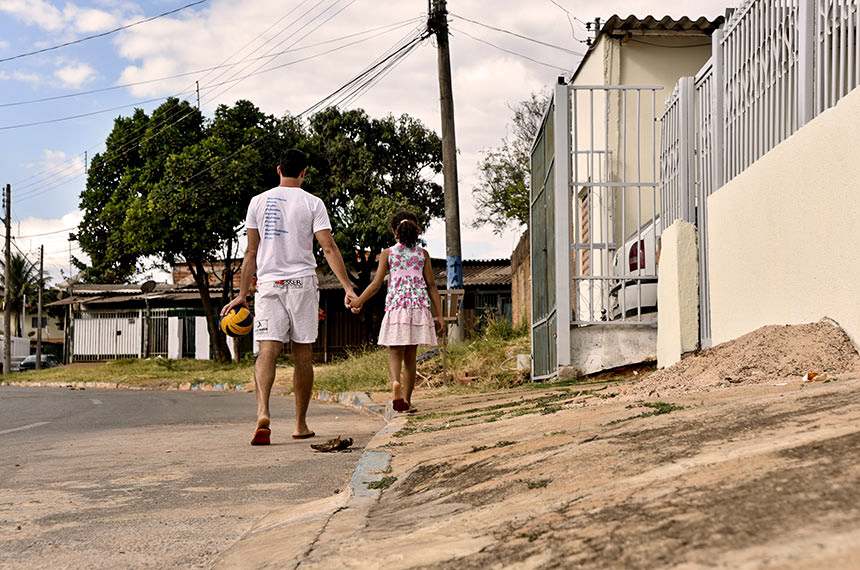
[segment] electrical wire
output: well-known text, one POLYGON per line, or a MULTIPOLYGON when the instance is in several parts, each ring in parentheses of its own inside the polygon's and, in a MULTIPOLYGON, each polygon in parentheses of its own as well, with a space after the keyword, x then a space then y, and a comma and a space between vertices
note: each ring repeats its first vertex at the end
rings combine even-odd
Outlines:
MULTIPOLYGON (((225 64, 168 76, 85 91, 49 97, 5 103, 0 103, 0 108, 27 105, 66 99, 143 85, 191 76, 232 66, 236 64, 225 64)), ((245 61, 254 61, 273 58, 283 54, 302 51, 377 31, 384 30, 380 33, 367 38, 339 46, 327 51, 294 61, 299 62, 331 53, 379 36, 411 23, 419 19, 418 17, 367 30, 293 49, 286 50, 267 56, 262 56, 245 61)))
POLYGON ((0 58, 0 63, 6 62, 58 49, 116 33, 123 30, 173 14, 194 6, 207 2, 209 0, 198 0, 181 7, 167 12, 107 31, 57 45, 5 58, 0 58))
MULTIPOLYGON (((356 97, 371 87, 364 83, 358 84, 359 81, 382 67, 390 72, 390 68, 384 68, 394 56, 404 57, 409 53, 401 53, 407 50, 411 53, 418 43, 425 39, 427 35, 413 33, 412 36, 408 36, 406 41, 401 40, 395 47, 390 49, 373 64, 360 74, 336 91, 301 113, 295 117, 306 116, 327 102, 338 101, 337 95, 342 95, 344 91, 356 97), (356 91, 363 88, 363 92, 357 94, 356 91)), ((192 175, 189 179, 190 180, 207 172, 222 162, 231 158, 249 146, 256 143, 267 135, 264 135, 245 145, 233 153, 212 164, 207 168, 192 175)), ((48 189, 40 188, 25 197, 21 197, 18 201, 26 200, 53 189, 53 187, 48 189)), ((371 79, 378 78, 372 74, 371 79)))
POLYGON ((577 38, 574 26, 574 17, 568 9, 561 4, 555 0, 548 0, 553 4, 562 10, 566 15, 570 26, 571 34, 574 40, 581 43, 586 43, 586 40, 581 40, 577 38))
MULTIPOLYGON (((398 22, 390 25, 350 35, 345 37, 352 37, 356 35, 365 34, 370 31, 374 31, 379 29, 383 29, 383 32, 346 45, 331 49, 311 57, 318 57, 337 50, 362 41, 366 41, 384 33, 395 30, 403 25, 410 23, 415 19, 405 20, 405 23, 398 22)), ((37 195, 42 194, 68 182, 71 178, 68 180, 56 182, 47 188, 41 187, 32 191, 27 196, 21 195, 20 200, 28 199, 37 195)), ((142 141, 143 134, 141 137, 127 141, 125 145, 119 149, 116 149, 118 154, 117 158, 126 154, 131 148, 136 147, 138 143, 142 141)), ((314 29, 308 30, 304 30, 304 35, 297 38, 295 40, 290 46, 294 45, 310 34, 339 13, 345 8, 345 7, 336 13, 329 16, 325 21, 318 25, 314 29)), ((150 136, 155 136, 164 129, 176 124, 188 116, 190 112, 169 123, 162 126, 162 129, 150 136)), ((310 13, 315 8, 319 6, 324 2, 321 0, 296 20, 291 23, 287 28, 296 24, 302 19, 300 18, 310 13)), ((236 83, 234 82, 258 73, 253 74, 249 74, 243 77, 235 78, 231 81, 227 81, 207 87, 210 88, 231 83, 236 83)), ((261 73, 274 70, 299 61, 299 60, 294 62, 277 66, 261 71, 261 73)), ((342 0, 336 0, 336 2, 328 7, 321 13, 314 17, 315 20, 342 0)), ((176 115, 175 114, 164 118, 165 122, 175 119, 176 115)), ((254 40, 252 40, 244 45, 239 51, 233 54, 241 52, 244 48, 253 43, 254 40)), ((222 94, 228 89, 224 89, 221 93, 212 96, 208 99, 214 99, 222 94)), ((334 40, 330 40, 329 43, 343 39, 342 37, 334 40)), ((271 38, 264 43, 270 42, 274 38, 271 38)), ((300 3, 293 11, 302 5, 300 3)), ((224 61, 226 62, 234 56, 232 56, 224 61)), ((80 174, 72 175, 74 177, 80 176, 80 174)), ((348 5, 356 0, 352 0, 348 5)), ((261 37, 262 33, 256 37, 261 37)), ((259 47, 254 50, 255 51, 259 50, 259 47)), ((310 58, 304 58, 304 60, 311 59, 310 58)), ((308 1, 306 0, 302 4, 306 3, 308 1)), ((285 52, 289 50, 281 50, 285 52)))
POLYGON ((474 24, 499 32, 507 34, 541 45, 563 51, 576 56, 582 57, 585 54, 570 49, 545 42, 517 33, 490 25, 474 20, 457 15, 452 13, 451 16, 458 19, 474 24))
POLYGON ((515 56, 528 60, 534 63, 566 72, 571 70, 568 68, 562 67, 540 61, 528 56, 501 47, 488 41, 473 36, 464 31, 452 27, 450 28, 474 40, 515 56))

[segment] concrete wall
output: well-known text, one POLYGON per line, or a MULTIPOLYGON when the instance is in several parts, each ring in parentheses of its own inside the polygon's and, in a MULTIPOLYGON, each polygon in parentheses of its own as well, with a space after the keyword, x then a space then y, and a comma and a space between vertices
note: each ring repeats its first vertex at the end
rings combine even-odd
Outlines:
POLYGON ((733 339, 767 324, 793 324, 813 322, 827 316, 837 321, 856 344, 860 344, 860 284, 857 277, 860 264, 860 197, 858 191, 860 164, 857 153, 860 142, 860 91, 856 88, 836 106, 819 116, 712 195, 709 199, 709 254, 713 344, 733 339))
POLYGON ((698 253, 696 228, 693 224, 679 219, 662 233, 658 273, 658 307, 657 364, 661 369, 680 361, 682 354, 695 350, 698 344, 699 312, 698 279, 698 253))
POLYGON ((529 233, 527 230, 521 237, 519 242, 511 257, 511 266, 512 284, 511 288, 512 306, 512 322, 515 327, 525 322, 531 322, 531 304, 530 255, 529 251, 530 247, 529 233))

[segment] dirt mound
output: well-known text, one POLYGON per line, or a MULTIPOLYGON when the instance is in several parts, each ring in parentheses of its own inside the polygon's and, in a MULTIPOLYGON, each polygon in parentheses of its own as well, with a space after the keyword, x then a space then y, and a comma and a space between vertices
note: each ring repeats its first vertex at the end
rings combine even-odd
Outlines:
POLYGON ((860 356, 843 330, 832 322, 826 320, 815 323, 800 325, 775 325, 763 327, 736 339, 690 355, 671 367, 654 372, 626 390, 621 396, 628 399, 656 398, 722 388, 741 383, 772 383, 784 381, 800 381, 806 373, 827 374, 832 379, 841 374, 860 371, 860 356))

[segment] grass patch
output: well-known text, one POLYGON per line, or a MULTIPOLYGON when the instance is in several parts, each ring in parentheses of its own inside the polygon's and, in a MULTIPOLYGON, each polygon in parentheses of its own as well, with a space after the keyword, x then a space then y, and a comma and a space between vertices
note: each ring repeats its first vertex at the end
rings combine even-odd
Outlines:
POLYGON ((536 489, 545 488, 549 484, 550 480, 546 479, 541 480, 533 481, 528 481, 527 484, 528 489, 536 489))
POLYGON ((223 364, 211 361, 188 359, 170 359, 156 358, 147 360, 137 359, 122 359, 105 363, 83 364, 75 364, 36 371, 28 371, 11 375, 3 379, 12 382, 55 382, 59 383, 96 382, 118 383, 133 386, 161 388, 174 387, 184 383, 199 384, 209 384, 242 385, 253 381, 253 363, 229 363, 223 364))
POLYGON ((350 351, 346 358, 330 364, 321 365, 316 368, 314 385, 315 389, 336 393, 341 392, 368 391, 386 391, 390 390, 388 371, 388 348, 370 348, 365 350, 350 351))
POLYGON ((393 476, 387 476, 378 481, 369 482, 365 483, 368 489, 378 489, 383 490, 389 488, 393 483, 397 481, 397 477, 393 476))
POLYGON ((642 404, 646 407, 652 408, 652 411, 648 411, 629 417, 615 420, 608 422, 608 425, 615 425, 630 420, 671 413, 671 412, 684 409, 684 407, 672 403, 662 402, 655 402, 642 404))
POLYGON ((498 442, 492 447, 488 446, 473 446, 470 453, 474 453, 487 450, 493 448, 500 448, 512 445, 514 445, 519 442, 513 441, 507 441, 503 440, 498 442))

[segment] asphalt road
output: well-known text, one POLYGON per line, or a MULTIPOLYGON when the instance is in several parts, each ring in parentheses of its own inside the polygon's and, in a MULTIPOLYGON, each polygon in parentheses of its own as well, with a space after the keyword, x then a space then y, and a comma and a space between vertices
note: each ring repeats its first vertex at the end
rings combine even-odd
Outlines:
POLYGON ((207 568, 217 554, 241 537, 259 518, 273 510, 331 495, 344 489, 366 443, 383 424, 381 419, 331 404, 312 402, 308 422, 317 434, 317 442, 339 435, 355 439, 352 453, 322 454, 311 450, 308 441, 292 441, 293 399, 273 396, 272 446, 249 446, 256 406, 253 394, 224 392, 184 392, 56 389, 0 387, 0 569, 71 568, 207 568))

